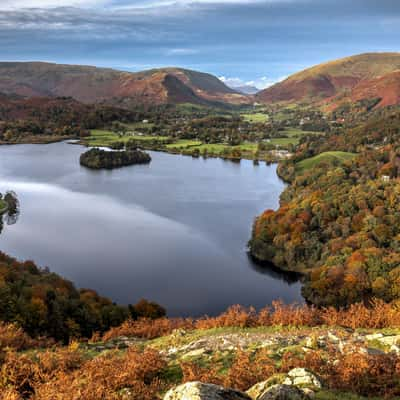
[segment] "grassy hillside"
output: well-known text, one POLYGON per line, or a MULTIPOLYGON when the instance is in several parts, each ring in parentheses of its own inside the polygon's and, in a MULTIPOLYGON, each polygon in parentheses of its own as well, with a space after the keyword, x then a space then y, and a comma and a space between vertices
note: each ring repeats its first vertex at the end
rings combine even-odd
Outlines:
POLYGON ((295 74, 288 78, 288 80, 301 80, 319 75, 329 75, 333 77, 338 77, 345 76, 362 78, 363 79, 381 76, 400 69, 400 53, 367 53, 343 58, 323 63, 295 74))
MULTIPOLYGON (((275 385, 286 384, 285 389, 300 393, 300 399, 338 400, 393 399, 400 393, 398 374, 399 356, 396 352, 400 338, 399 312, 395 305, 388 305, 378 302, 370 309, 359 303, 348 310, 317 310, 307 306, 285 305, 276 301, 272 308, 266 308, 258 312, 238 306, 232 307, 217 317, 206 317, 196 320, 163 318, 130 320, 102 335, 96 334, 88 341, 72 341, 68 346, 56 345, 48 338, 32 339, 14 324, 0 324, 0 349, 2 356, 0 391, 5 399, 65 400, 80 398, 87 400, 145 400, 166 399, 165 393, 186 382, 198 382, 215 384, 242 392, 241 398, 256 400, 275 385)), ((197 399, 193 393, 185 397, 176 393, 174 400, 197 399)))
POLYGON ((256 94, 257 101, 268 103, 281 102, 297 103, 322 104, 328 100, 331 110, 344 102, 375 98, 383 99, 377 106, 383 106, 399 104, 400 98, 396 91, 400 84, 400 53, 367 53, 324 63, 294 74, 285 80, 256 94))
POLYGON ((357 154, 347 152, 335 151, 327 151, 329 152, 324 152, 313 157, 303 160, 296 164, 296 170, 300 172, 310 169, 322 163, 332 164, 336 162, 341 163, 345 161, 353 159, 357 154))
POLYGON ((124 107, 128 107, 133 104, 150 104, 181 103, 188 102, 198 104, 229 103, 239 104, 249 102, 246 96, 240 94, 229 88, 217 78, 212 75, 184 69, 174 68, 157 69, 135 73, 119 71, 110 69, 75 65, 67 65, 33 62, 1 62, 0 67, 0 92, 4 93, 29 97, 40 96, 68 96, 85 103, 103 102, 124 107))

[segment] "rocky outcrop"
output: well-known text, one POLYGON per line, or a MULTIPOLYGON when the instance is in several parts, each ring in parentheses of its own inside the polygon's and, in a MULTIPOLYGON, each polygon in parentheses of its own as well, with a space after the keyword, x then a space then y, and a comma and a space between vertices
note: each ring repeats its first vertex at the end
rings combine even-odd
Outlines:
POLYGON ((291 385, 301 387, 306 387, 312 389, 318 389, 318 390, 322 388, 322 384, 318 378, 312 373, 304 368, 295 368, 288 372, 287 376, 283 383, 286 385, 291 385))
POLYGON ((163 400, 252 400, 249 396, 244 393, 231 389, 224 388, 220 386, 211 384, 207 384, 199 382, 189 382, 168 391, 165 396, 163 400))
POLYGON ((307 400, 310 398, 304 392, 295 386, 293 386, 282 384, 277 384, 270 387, 254 400, 307 400))
POLYGON ((308 399, 312 397, 314 393, 322 388, 321 382, 317 376, 303 368, 294 368, 285 375, 281 374, 274 375, 267 380, 258 383, 249 389, 246 393, 250 396, 252 400, 297 400, 308 399))

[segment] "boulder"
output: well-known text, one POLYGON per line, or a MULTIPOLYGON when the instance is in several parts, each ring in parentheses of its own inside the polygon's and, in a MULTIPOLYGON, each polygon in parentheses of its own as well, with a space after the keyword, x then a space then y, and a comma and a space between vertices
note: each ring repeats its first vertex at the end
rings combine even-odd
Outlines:
POLYGON ((375 333, 373 334, 369 334, 365 336, 366 340, 370 341, 379 339, 383 337, 383 334, 381 333, 375 333))
POLYGON ((378 339, 382 344, 391 346, 392 345, 398 345, 396 344, 400 343, 400 335, 395 335, 391 336, 386 336, 378 339))
POLYGON ((197 349, 187 352, 189 353, 185 353, 182 357, 184 359, 196 357, 198 357, 206 353, 207 351, 206 349, 202 348, 198 349, 197 349))
POLYGON ((307 395, 300 389, 295 386, 291 386, 283 384, 277 384, 270 387, 259 397, 255 400, 308 400, 310 397, 307 395))
POLYGON ((282 383, 286 376, 285 374, 275 374, 266 380, 258 383, 253 386, 245 392, 250 396, 250 398, 254 400, 258 400, 271 386, 282 383))
POLYGON ((246 393, 249 395, 252 400, 259 400, 264 393, 268 390, 271 385, 268 379, 267 381, 260 382, 251 387, 246 393))
POLYGON ((303 368, 295 368, 288 372, 287 376, 283 383, 286 385, 292 385, 300 387, 306 387, 312 389, 322 389, 322 384, 318 378, 311 372, 303 368))
POLYGON ((224 388, 220 386, 211 384, 207 384, 199 382, 189 382, 184 384, 170 390, 165 394, 164 400, 252 400, 247 394, 231 389, 224 388))

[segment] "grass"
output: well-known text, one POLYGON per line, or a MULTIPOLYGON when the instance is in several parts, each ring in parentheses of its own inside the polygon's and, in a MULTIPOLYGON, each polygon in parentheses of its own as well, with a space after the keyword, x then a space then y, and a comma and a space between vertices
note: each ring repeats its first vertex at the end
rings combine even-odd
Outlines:
POLYGON ((119 135, 111 131, 105 130, 91 130, 91 136, 85 140, 89 146, 109 146, 115 142, 126 142, 130 139, 146 141, 157 139, 162 140, 167 140, 170 139, 166 136, 156 136, 142 135, 144 136, 134 135, 135 136, 128 135, 120 137, 119 135))
POLYGON ((155 124, 150 122, 146 123, 140 122, 135 123, 123 124, 129 129, 133 129, 131 130, 140 129, 147 129, 152 128, 155 124))
POLYGON ((326 390, 321 390, 323 391, 316 392, 315 395, 314 399, 317 400, 368 400, 378 400, 383 398, 373 397, 364 397, 354 394, 350 393, 346 393, 334 391, 326 390))
MULTIPOLYGON (((193 139, 179 139, 170 144, 172 138, 167 136, 137 135, 128 134, 124 136, 120 136, 112 131, 102 129, 91 130, 91 135, 81 141, 85 144, 94 147, 112 147, 114 143, 119 142, 125 143, 131 139, 143 142, 143 149, 154 149, 154 141, 157 140, 157 149, 172 153, 181 153, 187 155, 207 154, 212 157, 220 157, 235 150, 239 150, 241 154, 239 158, 250 159, 254 159, 258 147, 257 143, 251 142, 244 142, 239 145, 231 146, 225 143, 203 143, 199 140, 193 139)), ((298 140, 295 136, 299 131, 294 130, 288 131, 291 137, 285 138, 279 138, 271 139, 270 143, 277 146, 284 148, 298 140)), ((267 150, 260 152, 256 157, 261 160, 269 160, 270 152, 267 150)))
POLYGON ((353 153, 337 151, 328 151, 306 159, 301 161, 296 165, 296 169, 301 172, 310 169, 323 162, 331 163, 336 161, 342 163, 355 157, 356 155, 353 153))
POLYGON ((267 121, 268 121, 269 118, 268 115, 260 112, 256 113, 253 113, 241 114, 242 118, 243 116, 244 121, 251 123, 263 123, 267 121))
POLYGON ((282 138, 274 138, 269 142, 275 145, 286 146, 290 144, 295 145, 299 143, 301 137, 305 135, 319 135, 323 134, 320 132, 308 131, 304 131, 298 128, 290 127, 281 132, 283 133, 282 134, 288 137, 282 138))
POLYGON ((225 144, 219 143, 215 144, 214 142, 210 144, 202 144, 195 146, 196 145, 190 146, 189 150, 193 150, 198 149, 201 154, 205 151, 210 154, 220 155, 227 149, 231 150, 236 149, 240 150, 241 152, 248 153, 254 153, 257 149, 257 143, 244 143, 236 146, 232 146, 225 144))
POLYGON ((171 144, 167 144, 166 147, 167 149, 171 149, 175 148, 180 149, 194 146, 198 146, 202 144, 202 141, 192 140, 181 139, 183 140, 179 140, 176 142, 171 144))

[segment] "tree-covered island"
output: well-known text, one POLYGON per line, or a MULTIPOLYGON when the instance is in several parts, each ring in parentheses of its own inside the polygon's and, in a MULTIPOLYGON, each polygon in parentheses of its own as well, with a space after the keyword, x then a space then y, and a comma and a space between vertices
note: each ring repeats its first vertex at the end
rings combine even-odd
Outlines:
POLYGON ((138 150, 109 151, 96 148, 92 148, 80 156, 80 164, 86 167, 94 169, 111 169, 136 164, 145 164, 150 163, 151 159, 150 155, 148 153, 138 150))

